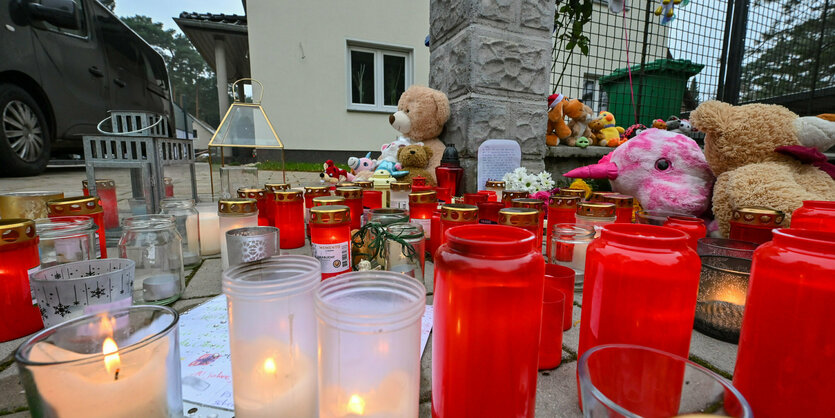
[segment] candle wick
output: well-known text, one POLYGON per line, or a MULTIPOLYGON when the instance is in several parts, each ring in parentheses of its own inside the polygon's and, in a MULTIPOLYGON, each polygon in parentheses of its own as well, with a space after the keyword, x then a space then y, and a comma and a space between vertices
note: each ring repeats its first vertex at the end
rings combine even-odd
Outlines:
POLYGON ((119 377, 120 369, 116 369, 114 377, 114 381, 117 381, 119 377))

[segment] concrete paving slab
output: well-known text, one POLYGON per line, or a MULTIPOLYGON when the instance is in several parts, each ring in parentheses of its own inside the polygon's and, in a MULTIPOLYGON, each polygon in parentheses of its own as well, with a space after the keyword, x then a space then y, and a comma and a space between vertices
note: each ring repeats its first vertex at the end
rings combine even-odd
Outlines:
POLYGON ((211 297, 206 297, 190 299, 182 299, 175 302, 172 306, 178 313, 182 313, 191 309, 203 303, 215 296, 209 296, 211 297))
POLYGON ((700 363, 705 362, 713 366, 728 375, 732 375, 734 371, 738 346, 735 344, 728 343, 714 339, 694 330, 691 339, 690 351, 692 360, 700 363), (694 360, 694 356, 699 358, 694 360))
POLYGON ((13 375, 0 379, 0 407, 0 415, 4 415, 4 413, 9 413, 18 411, 27 408, 27 404, 23 387, 21 386, 18 375, 13 375))
POLYGON ((558 369, 539 372, 537 385, 536 408, 536 417, 583 417, 579 407, 576 376, 576 362, 559 365, 558 369))
POLYGON ((206 259, 200 267, 191 278, 188 282, 184 293, 181 299, 188 299, 211 296, 220 294, 222 291, 221 283, 222 263, 220 258, 214 259, 206 259))

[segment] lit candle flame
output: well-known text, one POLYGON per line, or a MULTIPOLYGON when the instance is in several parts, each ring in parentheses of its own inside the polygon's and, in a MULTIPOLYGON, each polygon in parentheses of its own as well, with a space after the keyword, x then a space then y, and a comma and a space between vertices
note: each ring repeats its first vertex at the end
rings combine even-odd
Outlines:
POLYGON ((102 352, 105 356, 104 362, 106 370, 110 374, 114 374, 114 380, 118 380, 118 376, 120 369, 121 363, 117 345, 113 339, 108 337, 103 343, 102 352))
POLYGON ((348 404, 348 412, 351 413, 361 415, 364 413, 365 405, 366 403, 363 398, 356 394, 355 394, 350 397, 348 404))
POLYGON ((716 295, 715 299, 719 301, 728 302, 736 305, 743 306, 745 305, 746 294, 736 289, 732 288, 724 288, 716 295))
POLYGON ((271 375, 275 375, 277 370, 276 364, 274 359, 272 358, 267 358, 264 363, 263 366, 263 370, 267 373, 271 375))

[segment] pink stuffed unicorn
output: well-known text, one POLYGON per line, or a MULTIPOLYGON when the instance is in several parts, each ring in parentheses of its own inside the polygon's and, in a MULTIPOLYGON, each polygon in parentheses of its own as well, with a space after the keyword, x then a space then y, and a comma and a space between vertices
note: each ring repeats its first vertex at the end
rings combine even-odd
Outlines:
POLYGON ((601 159, 598 164, 578 168, 565 173, 564 177, 609 179, 614 191, 636 197, 644 209, 669 211, 697 216, 701 215, 709 208, 711 191, 714 177, 699 146, 690 137, 654 128, 642 132, 601 159))

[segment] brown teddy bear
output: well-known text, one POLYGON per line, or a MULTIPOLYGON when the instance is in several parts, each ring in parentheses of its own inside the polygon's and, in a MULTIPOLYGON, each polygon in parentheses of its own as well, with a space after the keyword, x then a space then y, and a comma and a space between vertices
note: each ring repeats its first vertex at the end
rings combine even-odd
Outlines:
MULTIPOLYGON (((402 94, 398 102, 398 111, 389 116, 389 121, 393 128, 409 139, 413 144, 421 142, 433 151, 429 154, 429 164, 420 168, 426 168, 425 178, 435 180, 435 168, 439 166, 445 146, 438 138, 450 115, 450 108, 448 98, 443 92, 422 86, 413 85, 402 94)), ((400 164, 406 165, 400 160, 400 164)))
POLYGON ((546 144, 549 146, 558 146, 561 140, 571 136, 571 131, 566 124, 564 119, 565 115, 563 107, 569 102, 560 94, 553 94, 548 97, 548 118, 546 136, 546 144))
POLYGON ((800 117, 782 106, 761 104, 734 106, 716 101, 709 101, 702 104, 690 114, 693 125, 705 133, 705 157, 717 180, 714 187, 713 202, 713 211, 719 224, 719 231, 724 236, 728 236, 730 219, 735 208, 761 206, 779 210, 786 214, 785 226, 789 225, 792 212, 801 206, 804 200, 835 200, 835 179, 824 171, 827 167, 821 152, 835 144, 835 123, 816 117, 800 117))
POLYGON ((402 166, 402 170, 407 170, 409 174, 399 179, 399 181, 411 183, 413 177, 420 176, 425 178, 428 185, 435 187, 436 183, 434 176, 431 176, 427 168, 435 152, 429 146, 421 145, 409 145, 399 149, 397 156, 398 160, 402 166))

